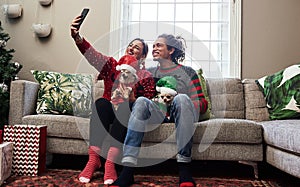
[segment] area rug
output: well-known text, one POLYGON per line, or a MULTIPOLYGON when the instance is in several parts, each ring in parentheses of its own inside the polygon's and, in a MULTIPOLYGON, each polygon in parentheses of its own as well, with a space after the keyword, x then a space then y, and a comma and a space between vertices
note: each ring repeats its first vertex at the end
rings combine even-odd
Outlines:
MULTIPOLYGON (((54 169, 48 169, 47 172, 39 176, 12 176, 8 178, 5 182, 3 186, 10 187, 20 187, 43 186, 72 187, 76 186, 87 187, 92 187, 96 186, 98 187, 107 186, 103 184, 103 173, 99 171, 93 174, 93 178, 91 182, 87 184, 83 184, 79 182, 77 178, 80 171, 76 170, 54 169)), ((280 187, 276 183, 272 181, 258 180, 234 179, 229 179, 200 177, 196 177, 195 180, 197 187, 280 187)), ((169 176, 147 175, 135 175, 135 183, 132 187, 178 187, 178 178, 175 176, 169 176)))

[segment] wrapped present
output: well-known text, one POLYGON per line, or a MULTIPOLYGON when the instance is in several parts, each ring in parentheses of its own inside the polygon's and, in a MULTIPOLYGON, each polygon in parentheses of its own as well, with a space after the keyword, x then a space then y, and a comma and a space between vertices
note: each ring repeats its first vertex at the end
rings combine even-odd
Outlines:
POLYGON ((4 142, 0 144, 0 187, 6 179, 11 175, 12 163, 13 147, 13 143, 11 142, 4 142))
POLYGON ((46 146, 47 126, 43 125, 4 125, 4 134, 3 141, 13 142, 13 148, 12 171, 13 174, 21 175, 36 176, 44 172, 46 168, 46 146))

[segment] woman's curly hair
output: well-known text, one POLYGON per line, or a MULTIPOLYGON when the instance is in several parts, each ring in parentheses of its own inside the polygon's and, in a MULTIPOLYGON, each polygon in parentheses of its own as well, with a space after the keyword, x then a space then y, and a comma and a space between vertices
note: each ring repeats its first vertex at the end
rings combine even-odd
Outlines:
POLYGON ((171 55, 172 61, 178 64, 180 62, 182 62, 185 58, 185 40, 184 38, 180 36, 176 36, 169 34, 162 34, 157 37, 159 38, 164 38, 166 41, 166 43, 168 50, 172 50, 170 49, 174 48, 174 53, 171 55))

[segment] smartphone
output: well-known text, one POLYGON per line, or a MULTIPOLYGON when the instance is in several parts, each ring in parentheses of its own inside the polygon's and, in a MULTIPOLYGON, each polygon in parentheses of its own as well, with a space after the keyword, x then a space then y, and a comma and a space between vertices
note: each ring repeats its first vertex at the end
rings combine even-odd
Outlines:
POLYGON ((86 17, 89 11, 89 8, 84 8, 81 13, 81 19, 79 23, 76 27, 78 30, 86 17))

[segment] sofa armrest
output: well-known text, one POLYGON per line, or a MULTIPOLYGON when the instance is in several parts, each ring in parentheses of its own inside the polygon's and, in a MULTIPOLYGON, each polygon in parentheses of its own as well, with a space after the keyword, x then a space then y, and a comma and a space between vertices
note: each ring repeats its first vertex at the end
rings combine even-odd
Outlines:
POLYGON ((17 80, 11 82, 10 95, 10 100, 9 119, 9 123, 10 125, 17 124, 22 124, 22 120, 23 116, 33 114, 37 113, 36 112, 37 96, 39 88, 40 87, 38 83, 30 81, 24 80, 17 80))

